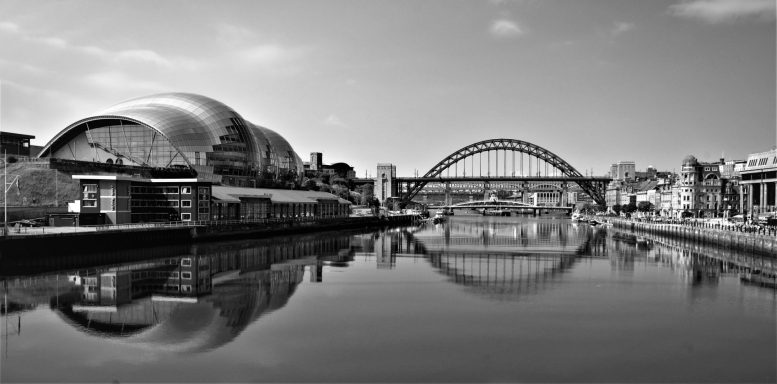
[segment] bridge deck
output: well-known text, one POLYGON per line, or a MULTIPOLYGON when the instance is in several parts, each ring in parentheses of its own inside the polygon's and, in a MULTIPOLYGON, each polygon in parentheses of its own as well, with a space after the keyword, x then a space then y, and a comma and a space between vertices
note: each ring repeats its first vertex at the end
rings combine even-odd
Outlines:
POLYGON ((395 177, 394 180, 398 182, 435 182, 458 181, 502 182, 511 181, 566 181, 570 182, 587 181, 594 181, 609 182, 613 180, 608 177, 570 177, 558 176, 560 177, 546 176, 485 176, 482 175, 478 176, 450 176, 444 177, 440 176, 436 177, 395 177))

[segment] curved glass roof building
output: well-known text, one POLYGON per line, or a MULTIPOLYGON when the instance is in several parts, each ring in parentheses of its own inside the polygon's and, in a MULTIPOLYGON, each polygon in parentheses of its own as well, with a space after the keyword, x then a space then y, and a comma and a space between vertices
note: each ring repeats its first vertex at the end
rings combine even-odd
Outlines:
POLYGON ((233 109, 218 101, 204 96, 186 93, 166 93, 137 98, 123 102, 71 124, 55 136, 42 150, 39 156, 73 160, 160 168, 185 167, 195 170, 200 177, 208 178, 212 175, 214 180, 228 185, 256 186, 256 180, 281 178, 297 180, 303 173, 302 160, 284 138, 276 132, 245 120, 233 109))

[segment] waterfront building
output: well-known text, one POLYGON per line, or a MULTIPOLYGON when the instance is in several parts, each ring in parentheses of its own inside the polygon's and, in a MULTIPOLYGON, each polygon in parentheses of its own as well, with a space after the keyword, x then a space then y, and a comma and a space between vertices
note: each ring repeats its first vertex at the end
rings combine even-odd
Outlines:
POLYGON ((312 171, 316 171, 320 170, 323 164, 322 162, 323 158, 323 154, 320 152, 311 152, 310 155, 310 170, 312 171))
POLYGON ((5 132, 0 131, 0 155, 5 154, 10 157, 17 157, 22 156, 27 157, 31 156, 31 151, 30 140, 35 138, 35 136, 17 133, 5 132))
POLYGON ((394 180, 396 177, 396 166, 390 163, 378 163, 377 166, 376 181, 374 185, 374 195, 381 203, 385 203, 387 198, 392 197, 396 197, 398 194, 398 185, 394 180))
POLYGON ((649 180, 656 180, 658 173, 657 169, 651 165, 649 165, 644 172, 640 171, 635 171, 635 179, 640 181, 649 180))
POLYGON ((635 202, 638 206, 640 202, 646 202, 651 204, 652 206, 651 214, 660 207, 661 201, 661 195, 658 186, 658 180, 647 180, 639 183, 635 188, 635 202))
POLYGON ((81 193, 79 219, 80 225, 124 224, 128 223, 225 220, 251 220, 271 218, 291 218, 310 217, 323 218, 346 217, 350 214, 350 202, 327 192, 223 186, 214 186, 209 181, 193 178, 152 179, 117 174, 113 175, 74 175, 73 179, 79 180, 81 193))
POLYGON ((740 203, 741 211, 749 215, 750 217, 755 218, 762 214, 773 214, 777 209, 777 149, 773 149, 769 151, 750 154, 741 173, 740 203))
POLYGON ((210 220, 211 189, 212 185, 210 181, 194 178, 151 179, 118 174, 110 175, 72 175, 73 179, 79 180, 81 195, 79 213, 79 225, 121 224, 130 223, 210 220))
POLYGON ((620 204, 621 192, 624 186, 624 182, 621 180, 612 180, 608 185, 605 193, 606 207, 608 211, 612 211, 613 206, 620 204))
POLYGON ((106 164, 114 166, 136 166, 152 168, 191 169, 201 179, 217 184, 247 187, 261 186, 269 181, 284 183, 300 183, 303 167, 301 159, 286 140, 273 130, 249 122, 231 108, 216 100, 200 95, 184 93, 167 93, 142 97, 123 102, 98 113, 81 119, 67 126, 44 146, 38 157, 76 161, 88 164, 106 164))
POLYGON ((672 174, 668 177, 659 178, 656 187, 658 196, 657 198, 658 202, 656 205, 656 209, 660 211, 660 215, 663 216, 670 217, 674 215, 673 207, 679 203, 679 199, 675 199, 677 195, 674 186, 676 179, 672 174))
POLYGON ((340 162, 329 165, 323 163, 323 154, 319 152, 310 152, 310 162, 305 162, 304 164, 305 176, 309 178, 321 177, 323 175, 327 175, 330 177, 338 177, 347 180, 351 180, 357 178, 353 167, 346 163, 340 162))
POLYGON ((613 179, 634 181, 636 177, 636 167, 634 161, 621 161, 612 164, 610 168, 610 177, 613 179))
POLYGON ((721 162, 719 166, 721 178, 728 179, 736 179, 741 178, 741 171, 745 169, 746 160, 729 160, 727 161, 722 158, 721 157, 720 162, 721 162))
POLYGON ((295 190, 248 188, 221 186, 212 186, 213 204, 211 208, 212 220, 252 220, 270 218, 303 218, 307 217, 326 218, 341 218, 350 216, 351 202, 326 192, 295 190))
POLYGON ((678 191, 681 203, 675 209, 677 217, 686 212, 696 217, 716 217, 722 214, 724 210, 723 198, 724 182, 721 178, 720 167, 721 162, 699 162, 693 155, 689 155, 684 158, 680 177, 678 183, 678 191))

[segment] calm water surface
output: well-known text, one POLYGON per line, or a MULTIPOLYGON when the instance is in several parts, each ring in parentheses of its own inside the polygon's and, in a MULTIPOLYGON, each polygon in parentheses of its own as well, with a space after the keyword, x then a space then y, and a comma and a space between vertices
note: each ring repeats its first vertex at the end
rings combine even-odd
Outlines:
POLYGON ((445 224, 362 233, 346 232, 139 250, 104 254, 56 255, 2 255, 3 302, 1 382, 346 382, 517 382, 777 382, 777 291, 740 281, 739 274, 752 268, 773 269, 774 259, 696 245, 639 238, 631 234, 553 219, 455 217, 445 224))

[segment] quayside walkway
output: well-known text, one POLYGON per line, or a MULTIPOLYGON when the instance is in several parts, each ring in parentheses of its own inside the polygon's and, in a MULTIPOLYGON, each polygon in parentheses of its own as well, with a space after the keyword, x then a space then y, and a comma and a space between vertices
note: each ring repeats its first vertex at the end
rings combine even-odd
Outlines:
POLYGON ((689 221, 685 222, 664 222, 636 220, 608 217, 605 220, 617 228, 625 229, 637 232, 684 239, 718 245, 724 247, 757 253, 777 258, 777 229, 772 226, 742 226, 689 221))
POLYGON ((295 218, 279 218, 248 220, 232 220, 197 222, 182 222, 70 227, 51 227, 15 228, 6 236, 0 237, 0 258, 13 253, 34 253, 38 251, 65 250, 71 251, 88 250, 105 250, 225 239, 238 238, 255 238, 294 233, 305 233, 331 230, 369 228, 389 226, 411 225, 421 219, 418 215, 400 215, 384 217, 295 218))
POLYGON ((122 231, 146 229, 163 229, 219 227, 241 225, 270 226, 285 226, 303 224, 324 224, 348 221, 349 218, 296 217, 298 218, 278 218, 256 219, 232 220, 192 221, 167 222, 153 223, 140 223, 109 225, 54 226, 41 226, 37 227, 27 226, 8 227, 8 235, 16 237, 21 236, 32 236, 52 234, 85 233, 112 231, 122 231))

